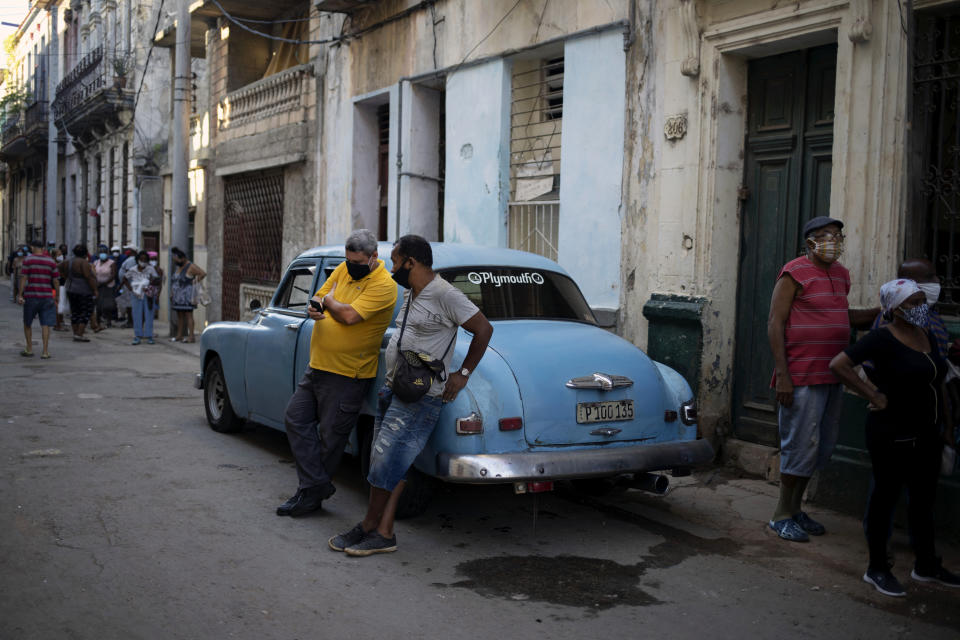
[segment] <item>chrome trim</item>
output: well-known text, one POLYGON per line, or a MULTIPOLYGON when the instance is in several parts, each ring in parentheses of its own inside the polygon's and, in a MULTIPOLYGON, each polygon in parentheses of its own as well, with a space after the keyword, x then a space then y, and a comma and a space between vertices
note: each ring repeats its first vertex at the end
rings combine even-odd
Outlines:
POLYGON ((440 453, 437 457, 437 477, 448 482, 490 484, 528 480, 571 479, 612 476, 622 474, 695 466, 713 461, 714 452, 708 440, 699 440, 616 447, 608 446, 592 449, 571 449, 548 451, 531 451, 497 454, 462 454, 440 453))
POLYGON ((193 381, 193 385, 195 389, 203 389, 204 385, 203 374, 201 373, 196 373, 193 381))
POLYGON ((580 389, 595 389, 605 391, 610 391, 616 388, 625 388, 633 385, 633 381, 625 376, 612 375, 596 372, 591 375, 578 377, 567 381, 565 386, 569 388, 580 389))
POLYGON ((680 406, 679 416, 681 421, 684 425, 691 426, 697 423, 698 416, 695 401, 692 399, 680 406))

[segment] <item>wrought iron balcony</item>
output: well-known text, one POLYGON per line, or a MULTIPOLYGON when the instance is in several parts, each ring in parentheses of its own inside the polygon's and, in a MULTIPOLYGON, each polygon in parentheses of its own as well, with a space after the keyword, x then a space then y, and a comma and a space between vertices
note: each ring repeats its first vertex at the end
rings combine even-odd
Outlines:
POLYGON ((30 145, 35 146, 44 147, 48 141, 49 125, 49 114, 48 103, 46 100, 33 102, 26 110, 25 114, 24 133, 30 145))
POLYGON ((113 66, 104 54, 101 46, 97 47, 81 59, 58 85, 55 99, 52 106, 58 128, 67 130, 81 144, 87 144, 98 130, 102 131, 107 123, 121 123, 124 111, 131 118, 134 100, 134 91, 114 78, 113 66))

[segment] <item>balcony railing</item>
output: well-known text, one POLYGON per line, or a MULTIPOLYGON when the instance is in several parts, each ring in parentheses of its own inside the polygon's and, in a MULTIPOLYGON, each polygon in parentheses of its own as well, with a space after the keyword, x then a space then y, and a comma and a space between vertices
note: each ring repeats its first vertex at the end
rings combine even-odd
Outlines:
POLYGON ((58 85, 56 98, 53 103, 54 114, 57 119, 62 118, 69 111, 75 109, 88 99, 107 86, 107 80, 102 47, 98 47, 85 56, 81 60, 66 76, 58 85))
POLYGON ((5 146, 15 139, 23 134, 23 121, 19 112, 7 117, 4 121, 0 130, 0 138, 2 138, 2 145, 5 146))
POLYGON ((313 65, 304 64, 277 73, 243 87, 225 96, 218 105, 218 129, 223 130, 241 126, 247 123, 304 107, 304 100, 307 78, 312 75, 313 65))
POLYGON ((25 131, 29 132, 36 128, 45 130, 48 125, 48 101, 36 101, 27 108, 25 118, 25 131))

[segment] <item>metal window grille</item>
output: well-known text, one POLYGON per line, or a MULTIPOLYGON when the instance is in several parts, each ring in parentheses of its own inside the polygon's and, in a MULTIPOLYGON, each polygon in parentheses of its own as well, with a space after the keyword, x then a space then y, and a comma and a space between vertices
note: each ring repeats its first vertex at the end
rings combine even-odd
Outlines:
POLYGON ((559 191, 561 168, 561 145, 563 90, 563 57, 534 60, 515 59, 512 82, 511 119, 511 156, 510 160, 511 200, 509 204, 508 239, 511 248, 534 252, 555 260, 558 256, 559 191))
POLYGON ((241 282, 275 285, 280 279, 282 264, 283 172, 256 172, 248 174, 242 174, 225 180, 224 189, 226 206, 224 216, 224 259, 222 298, 222 315, 225 320, 240 318, 239 302, 241 282))
POLYGON ((960 12, 954 7, 946 12, 917 12, 913 42, 913 120, 911 136, 911 180, 914 224, 908 224, 908 252, 924 255, 933 261, 942 283, 941 310, 950 313, 960 313, 960 182, 960 12))

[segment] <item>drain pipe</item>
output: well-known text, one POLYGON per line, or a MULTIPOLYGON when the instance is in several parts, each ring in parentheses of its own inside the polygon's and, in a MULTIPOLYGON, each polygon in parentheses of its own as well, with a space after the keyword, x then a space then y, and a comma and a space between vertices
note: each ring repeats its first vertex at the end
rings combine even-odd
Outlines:
POLYGON ((409 84, 410 80, 405 77, 401 77, 398 82, 397 115, 397 147, 396 168, 397 172, 396 183, 395 206, 395 236, 394 241, 398 240, 400 236, 401 198, 401 185, 403 174, 403 155, 402 151, 403 129, 403 84, 405 80, 409 84))

